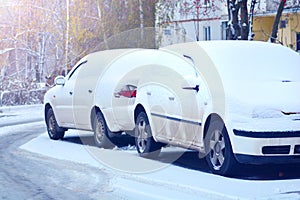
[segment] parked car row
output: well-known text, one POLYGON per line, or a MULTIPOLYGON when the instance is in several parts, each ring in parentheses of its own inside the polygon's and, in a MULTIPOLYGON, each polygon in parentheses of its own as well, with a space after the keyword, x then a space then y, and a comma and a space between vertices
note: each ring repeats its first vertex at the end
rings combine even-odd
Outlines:
POLYGON ((47 92, 44 99, 45 109, 45 116, 49 137, 55 140, 62 139, 67 129, 82 129, 94 132, 94 138, 97 146, 104 148, 114 148, 111 138, 124 132, 134 132, 136 147, 140 156, 152 158, 158 156, 163 146, 170 145, 197 150, 202 155, 206 155, 206 159, 211 170, 214 174, 227 175, 233 174, 239 163, 254 164, 300 162, 300 55, 287 48, 274 44, 261 42, 229 41, 205 41, 172 45, 157 50, 151 49, 126 49, 110 50, 93 53, 81 59, 65 77, 60 76, 55 79, 56 86, 47 92))

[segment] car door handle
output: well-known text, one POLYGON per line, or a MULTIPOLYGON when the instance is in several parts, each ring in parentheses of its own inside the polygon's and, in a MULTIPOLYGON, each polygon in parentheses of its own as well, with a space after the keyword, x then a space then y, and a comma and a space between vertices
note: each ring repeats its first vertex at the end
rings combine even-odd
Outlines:
POLYGON ((170 102, 171 101, 174 101, 175 99, 175 97, 169 97, 170 102))
POLYGON ((117 92, 115 92, 114 95, 115 98, 120 98, 122 96, 117 92))
POLYGON ((182 89, 191 90, 196 90, 194 91, 199 92, 199 85, 194 86, 196 87, 182 87, 182 89))

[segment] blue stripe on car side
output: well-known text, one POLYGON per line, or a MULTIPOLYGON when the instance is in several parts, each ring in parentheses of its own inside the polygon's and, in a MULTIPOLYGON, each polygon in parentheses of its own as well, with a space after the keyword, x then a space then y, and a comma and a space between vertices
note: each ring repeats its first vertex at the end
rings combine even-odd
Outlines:
POLYGON ((167 119, 180 122, 187 123, 195 125, 201 126, 203 125, 199 122, 192 121, 178 118, 168 116, 154 113, 151 113, 152 116, 154 116, 167 119))

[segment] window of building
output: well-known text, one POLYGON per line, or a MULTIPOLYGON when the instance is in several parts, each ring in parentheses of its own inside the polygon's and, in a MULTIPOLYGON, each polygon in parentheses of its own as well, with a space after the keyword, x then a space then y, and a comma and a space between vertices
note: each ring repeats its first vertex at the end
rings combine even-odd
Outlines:
POLYGON ((227 27, 228 23, 229 22, 225 21, 223 23, 222 21, 221 28, 221 39, 223 40, 227 40, 227 27))
POLYGON ((165 29, 164 31, 164 35, 172 35, 172 31, 169 29, 165 29))
POLYGON ((211 3, 210 0, 204 0, 203 5, 205 7, 210 7, 211 3))
POLYGON ((296 49, 299 53, 300 51, 300 35, 299 31, 296 35, 296 49))
POLYGON ((211 40, 211 28, 212 27, 208 26, 203 28, 204 32, 204 40, 211 40))

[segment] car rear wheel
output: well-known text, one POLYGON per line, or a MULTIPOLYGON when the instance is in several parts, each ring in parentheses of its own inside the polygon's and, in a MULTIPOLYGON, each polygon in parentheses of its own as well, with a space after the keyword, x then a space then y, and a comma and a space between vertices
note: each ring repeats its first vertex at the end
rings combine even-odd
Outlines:
POLYGON ((135 132, 135 139, 136 147, 138 152, 141 157, 150 158, 156 158, 159 154, 161 151, 162 145, 154 140, 149 122, 147 116, 144 112, 141 112, 138 116, 136 121, 135 132))
POLYGON ((58 140, 63 138, 65 133, 65 130, 59 127, 56 120, 54 113, 52 108, 49 108, 47 112, 47 130, 49 137, 54 140, 58 140))
POLYGON ((213 120, 210 124, 207 133, 206 144, 206 148, 208 153, 206 157, 207 162, 211 170, 214 174, 225 175, 229 176, 234 174, 238 164, 233 154, 231 145, 228 134, 226 128, 221 120, 213 120))
POLYGON ((105 120, 103 114, 99 112, 97 112, 95 116, 94 125, 94 139, 96 146, 101 147, 99 148, 111 149, 115 147, 115 146, 111 141, 109 137, 108 131, 109 131, 105 120))

